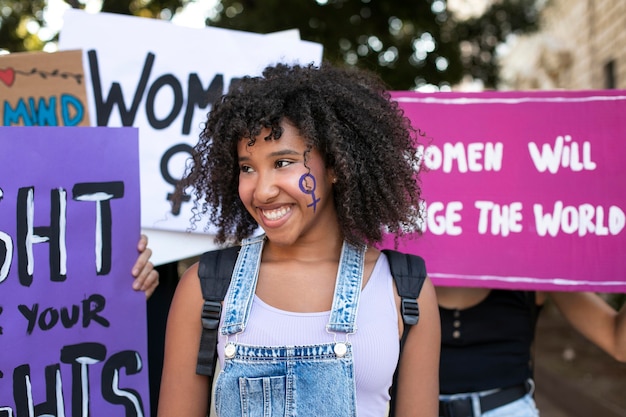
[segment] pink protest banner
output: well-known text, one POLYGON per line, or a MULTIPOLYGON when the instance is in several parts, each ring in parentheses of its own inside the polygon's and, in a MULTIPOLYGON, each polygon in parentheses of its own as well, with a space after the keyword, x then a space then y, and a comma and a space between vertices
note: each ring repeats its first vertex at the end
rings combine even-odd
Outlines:
POLYGON ((567 291, 626 292, 626 232, 625 228, 626 192, 626 91, 609 91, 445 93, 394 92, 394 97, 417 129, 421 130, 425 169, 422 177, 427 213, 423 236, 401 242, 400 248, 424 257, 435 285, 567 291))
POLYGON ((136 247, 140 232, 138 132, 136 128, 74 127, 0 127, 0 343, 0 417, 21 416, 114 416, 141 417, 150 415, 149 404, 146 304, 145 293, 133 291, 131 269, 137 257, 136 247))

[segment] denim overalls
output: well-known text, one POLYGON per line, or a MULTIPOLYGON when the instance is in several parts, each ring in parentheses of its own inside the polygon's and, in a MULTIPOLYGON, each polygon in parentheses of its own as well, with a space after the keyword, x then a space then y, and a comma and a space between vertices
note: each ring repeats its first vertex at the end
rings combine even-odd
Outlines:
POLYGON ((356 417, 356 398, 352 348, 347 336, 357 331, 355 324, 362 281, 365 247, 357 247, 344 242, 338 272, 335 290, 329 322, 326 327, 329 334, 328 341, 317 345, 301 346, 276 346, 268 347, 237 344, 237 334, 245 331, 257 282, 264 236, 258 236, 244 241, 237 260, 223 310, 223 320, 220 332, 230 338, 224 349, 225 362, 216 383, 215 400, 217 415, 221 417, 321 416, 330 417, 356 417))

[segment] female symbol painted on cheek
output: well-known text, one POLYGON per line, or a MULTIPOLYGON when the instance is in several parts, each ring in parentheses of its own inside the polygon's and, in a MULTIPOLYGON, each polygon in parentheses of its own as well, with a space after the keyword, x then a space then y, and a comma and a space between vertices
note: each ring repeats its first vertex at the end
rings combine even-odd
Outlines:
POLYGON ((307 205, 307 207, 313 207, 314 213, 316 210, 316 206, 320 199, 315 197, 316 181, 314 176, 308 173, 307 173, 300 176, 299 186, 302 192, 306 194, 311 194, 312 198, 312 203, 307 205), (312 187, 308 187, 307 180, 309 177, 312 182, 312 187))

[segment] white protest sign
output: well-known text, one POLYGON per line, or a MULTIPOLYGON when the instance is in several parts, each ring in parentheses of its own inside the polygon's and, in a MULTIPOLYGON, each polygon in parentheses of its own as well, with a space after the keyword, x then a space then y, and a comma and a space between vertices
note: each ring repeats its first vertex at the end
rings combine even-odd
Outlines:
POLYGON ((322 45, 300 40, 297 32, 289 31, 266 35, 215 28, 190 28, 159 20, 104 13, 92 14, 72 9, 66 12, 60 36, 60 49, 82 49, 92 124, 100 126, 134 126, 140 129, 141 222, 143 231, 149 235, 155 265, 195 255, 213 247, 212 238, 201 233, 191 239, 189 232, 192 202, 184 203, 179 213, 172 213, 169 197, 182 174, 191 148, 196 142, 212 102, 226 92, 231 80, 248 75, 258 75, 267 65, 279 62, 307 64, 321 62, 322 45))

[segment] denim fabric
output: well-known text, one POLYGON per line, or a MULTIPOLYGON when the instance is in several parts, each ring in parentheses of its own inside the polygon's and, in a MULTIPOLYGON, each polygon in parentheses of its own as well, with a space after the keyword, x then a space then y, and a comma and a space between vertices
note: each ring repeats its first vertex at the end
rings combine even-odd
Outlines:
POLYGON ((216 382, 215 397, 216 412, 219 417, 325 416, 330 417, 356 417, 356 397, 352 348, 348 335, 356 331, 355 321, 362 281, 365 247, 356 247, 344 242, 337 278, 331 313, 327 328, 330 340, 317 345, 305 346, 252 346, 237 343, 237 334, 245 331, 256 286, 264 238, 261 236, 244 241, 236 264, 224 309, 224 318, 220 332, 230 338, 225 350, 232 349, 231 355, 226 354, 225 362, 216 382), (336 348, 345 348, 345 352, 336 348))
POLYGON ((492 390, 480 392, 449 395, 439 395, 440 400, 452 400, 462 398, 472 398, 473 413, 474 417, 539 417, 539 412, 537 408, 533 397, 534 389, 534 381, 531 379, 528 381, 531 387, 530 392, 523 397, 497 408, 485 412, 481 412, 479 398, 497 390, 492 390))
POLYGON ((261 254, 264 241, 264 234, 245 240, 239 253, 231 278, 231 282, 223 308, 224 321, 220 331, 224 335, 230 335, 243 332, 247 319, 249 315, 256 286, 261 259, 261 254))

